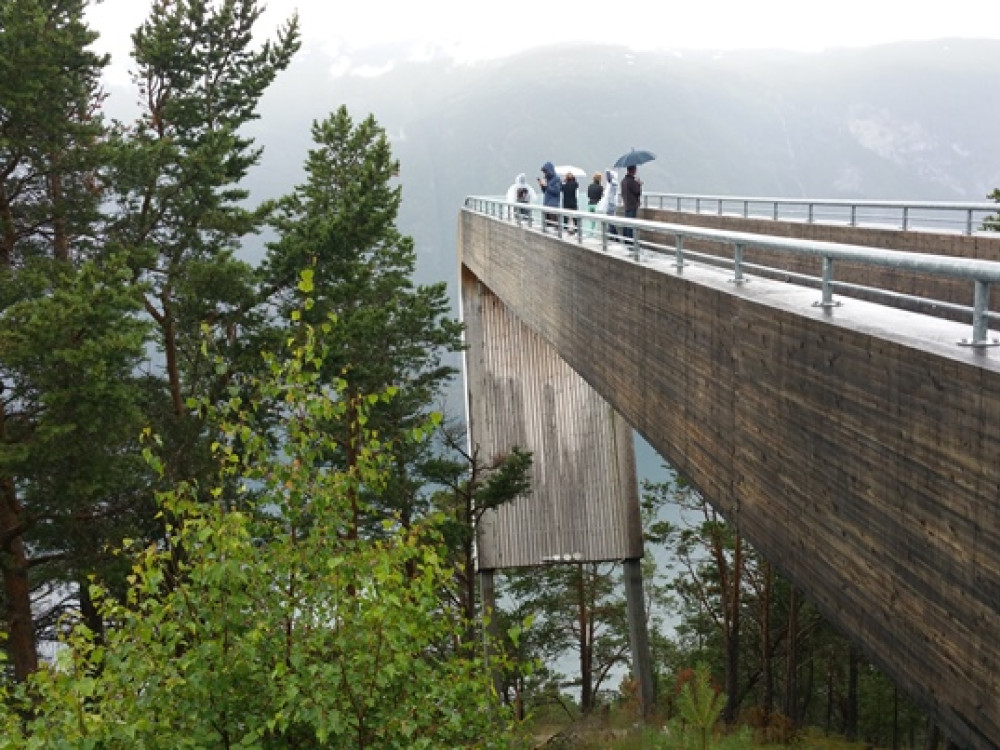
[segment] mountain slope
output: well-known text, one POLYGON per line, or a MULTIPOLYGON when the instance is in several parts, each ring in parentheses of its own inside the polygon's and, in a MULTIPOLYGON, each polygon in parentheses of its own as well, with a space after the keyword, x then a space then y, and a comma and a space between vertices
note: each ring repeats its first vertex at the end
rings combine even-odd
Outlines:
POLYGON ((520 171, 533 178, 544 161, 576 164, 590 171, 602 169, 630 147, 651 149, 659 158, 640 169, 648 191, 755 195, 980 201, 1000 183, 1000 162, 994 156, 998 107, 992 94, 1000 83, 1000 42, 963 40, 910 43, 818 53, 766 52, 679 54, 631 53, 620 47, 572 46, 533 51, 500 61, 460 67, 441 61, 404 64, 377 78, 328 78, 323 57, 309 54, 295 64, 266 99, 257 133, 266 147, 264 165, 254 174, 256 194, 275 195, 296 184, 309 142, 309 124, 345 102, 357 119, 372 111, 393 139, 405 195, 400 227, 416 238, 423 274, 437 279, 455 277, 455 217, 466 194, 502 194, 520 171))

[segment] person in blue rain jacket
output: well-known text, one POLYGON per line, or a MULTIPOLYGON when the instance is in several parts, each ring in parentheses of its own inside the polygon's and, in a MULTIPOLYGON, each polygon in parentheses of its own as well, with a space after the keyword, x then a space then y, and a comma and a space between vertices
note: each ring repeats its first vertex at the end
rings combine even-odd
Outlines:
MULTIPOLYGON (((541 166, 542 177, 537 180, 542 194, 542 202, 545 207, 561 208, 562 188, 562 183, 555 171, 554 166, 551 161, 547 161, 541 166)), ((545 213, 546 224, 554 229, 558 224, 558 215, 553 213, 545 213)))

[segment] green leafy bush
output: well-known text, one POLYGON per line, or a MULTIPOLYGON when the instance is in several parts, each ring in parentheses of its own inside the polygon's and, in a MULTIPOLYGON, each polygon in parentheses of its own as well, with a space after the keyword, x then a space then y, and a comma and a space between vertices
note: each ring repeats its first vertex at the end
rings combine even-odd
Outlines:
MULTIPOLYGON (((491 689, 490 676, 481 660, 450 648, 467 626, 458 613, 443 605, 439 593, 452 577, 433 518, 405 529, 389 517, 378 540, 347 534, 362 489, 378 491, 393 450, 363 428, 365 410, 393 393, 375 394, 349 406, 339 385, 326 386, 316 376, 324 355, 311 328, 301 326, 302 340, 288 362, 269 361, 270 375, 266 380, 236 384, 220 410, 199 403, 223 435, 213 446, 219 469, 214 487, 180 483, 159 498, 167 533, 162 543, 135 551, 127 603, 117 603, 95 582, 91 591, 110 627, 102 644, 81 626, 70 632, 54 666, 40 671, 5 702, 0 727, 12 729, 0 741, 3 748, 368 747, 388 748, 505 747, 511 724, 491 689), (334 468, 327 456, 343 447, 332 444, 324 425, 359 414, 357 459, 349 471, 334 468)), ((410 439, 421 441, 434 426, 432 422, 411 432, 410 439)), ((154 440, 146 454, 158 466, 154 440)))

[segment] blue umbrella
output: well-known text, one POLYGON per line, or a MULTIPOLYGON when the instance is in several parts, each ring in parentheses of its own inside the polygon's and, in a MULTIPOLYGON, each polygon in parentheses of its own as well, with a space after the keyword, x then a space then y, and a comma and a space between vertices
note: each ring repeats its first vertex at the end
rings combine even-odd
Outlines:
POLYGON ((652 152, 645 150, 635 150, 634 147, 631 151, 621 156, 613 165, 616 168, 625 168, 631 166, 635 166, 643 164, 656 158, 652 152))

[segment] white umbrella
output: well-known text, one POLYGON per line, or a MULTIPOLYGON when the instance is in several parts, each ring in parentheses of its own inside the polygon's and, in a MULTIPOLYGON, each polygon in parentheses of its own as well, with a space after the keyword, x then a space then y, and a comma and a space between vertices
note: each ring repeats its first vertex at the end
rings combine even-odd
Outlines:
POLYGON ((584 170, 578 167, 570 165, 554 166, 554 172, 560 179, 564 179, 567 173, 572 173, 578 180, 586 177, 588 173, 584 170))

